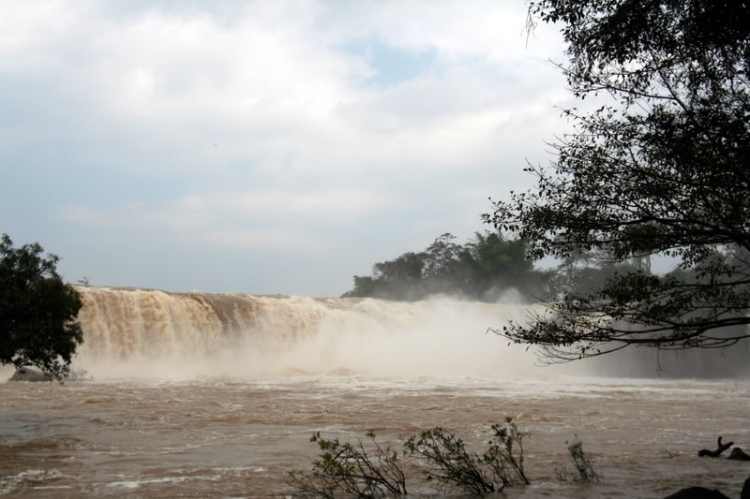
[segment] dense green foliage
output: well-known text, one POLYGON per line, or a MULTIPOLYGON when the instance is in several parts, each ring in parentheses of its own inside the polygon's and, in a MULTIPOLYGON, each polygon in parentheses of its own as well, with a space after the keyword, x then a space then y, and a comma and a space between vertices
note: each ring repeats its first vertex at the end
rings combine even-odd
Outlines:
POLYGON ((495 299, 501 292, 512 288, 529 298, 547 296, 551 291, 551 273, 535 270, 532 262, 525 257, 526 248, 524 241, 517 239, 508 240, 499 233, 476 233, 474 238, 462 246, 454 242, 455 237, 447 233, 442 235, 423 251, 418 253, 408 252, 392 260, 374 264, 372 276, 354 276, 354 289, 343 296, 352 297, 374 297, 398 300, 416 300, 438 294, 459 295, 474 299, 487 300, 495 299))
POLYGON ((5 233, 0 241, 0 364, 13 364, 17 367, 33 364, 59 380, 69 372, 69 365, 76 348, 83 341, 81 327, 75 320, 82 304, 79 294, 73 287, 64 283, 56 271, 57 257, 53 255, 44 256, 42 247, 38 244, 28 244, 15 249, 11 240, 5 233))
POLYGON ((583 290, 565 290, 564 297, 549 304, 552 311, 525 325, 513 324, 501 332, 514 341, 542 345, 553 360, 566 360, 598 355, 633 345, 663 348, 724 347, 748 338, 750 295, 750 174, 750 3, 742 1, 686 0, 585 0, 578 2, 531 0, 530 25, 538 21, 561 23, 570 61, 563 69, 573 93, 581 99, 599 94, 612 96, 612 103, 587 112, 569 110, 565 113, 577 129, 556 143, 556 157, 550 168, 531 166, 528 170, 538 178, 535 190, 511 195, 510 202, 498 202, 487 221, 528 241, 528 254, 537 258, 552 256, 564 261, 582 252, 605 251, 617 263, 666 254, 678 260, 683 274, 655 275, 642 268, 622 268, 603 284, 583 290))

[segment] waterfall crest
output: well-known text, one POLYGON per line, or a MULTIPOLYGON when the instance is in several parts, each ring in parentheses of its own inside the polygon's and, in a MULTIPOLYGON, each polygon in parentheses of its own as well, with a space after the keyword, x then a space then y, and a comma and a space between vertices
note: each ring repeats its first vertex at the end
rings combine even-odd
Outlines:
POLYGON ((146 368, 174 370, 175 365, 201 373, 245 374, 280 369, 319 372, 350 370, 375 374, 489 374, 516 372, 521 367, 532 368, 535 359, 521 347, 514 348, 486 330, 490 327, 501 327, 507 319, 524 320, 525 306, 473 302, 442 298, 411 303, 349 298, 317 298, 193 292, 179 293, 129 288, 83 287, 79 287, 84 305, 79 317, 84 333, 84 343, 80 350, 80 363, 110 368, 130 366, 139 374, 146 368))

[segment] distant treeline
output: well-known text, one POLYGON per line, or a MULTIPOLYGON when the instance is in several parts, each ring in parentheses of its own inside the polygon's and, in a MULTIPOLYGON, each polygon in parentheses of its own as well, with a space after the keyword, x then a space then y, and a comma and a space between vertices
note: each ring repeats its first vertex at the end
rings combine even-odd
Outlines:
POLYGON ((374 264, 372 276, 354 276, 354 289, 345 293, 343 297, 372 297, 403 301, 413 301, 440 294, 446 294, 484 301, 494 301, 510 290, 518 291, 525 299, 532 301, 551 299, 565 292, 574 292, 584 294, 594 291, 603 281, 617 273, 624 273, 639 269, 649 272, 649 260, 644 258, 625 263, 614 263, 604 255, 582 254, 573 256, 551 269, 538 269, 526 256, 526 243, 521 239, 509 239, 498 232, 476 233, 466 244, 458 244, 451 233, 442 234, 422 252, 407 252, 392 260, 374 264))
POLYGON ((533 263, 525 258, 525 242, 519 239, 511 240, 498 233, 478 233, 469 241, 463 245, 455 242, 456 237, 448 233, 440 236, 422 252, 408 252, 392 260, 374 264, 372 276, 354 276, 354 289, 344 294, 345 297, 373 297, 408 301, 419 300, 431 295, 442 294, 459 295, 478 300, 494 300, 501 293, 512 288, 527 296, 538 296, 549 292, 551 272, 534 269, 533 263))

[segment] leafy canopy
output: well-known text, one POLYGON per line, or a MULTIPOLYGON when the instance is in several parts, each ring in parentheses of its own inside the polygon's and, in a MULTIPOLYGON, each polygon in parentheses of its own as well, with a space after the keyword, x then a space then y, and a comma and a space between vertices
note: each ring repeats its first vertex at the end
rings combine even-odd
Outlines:
POLYGON ((462 245, 455 242, 455 236, 445 232, 424 250, 418 253, 408 252, 392 260, 376 263, 373 267, 373 276, 354 276, 354 289, 343 296, 350 297, 374 297, 398 300, 418 300, 435 294, 456 294, 475 299, 493 300, 498 292, 512 288, 529 297, 535 297, 549 292, 550 273, 534 270, 532 262, 525 258, 525 242, 520 239, 505 239, 501 233, 476 233, 473 239, 462 245))
POLYGON ((69 372, 69 365, 78 345, 83 341, 81 327, 75 319, 82 305, 79 293, 71 286, 64 283, 55 268, 59 260, 55 255, 44 256, 42 247, 36 243, 14 248, 9 236, 4 234, 0 240, 0 363, 20 366, 35 365, 59 380, 69 372))
POLYGON ((563 112, 575 125, 575 131, 554 143, 556 158, 548 168, 532 166, 526 169, 537 177, 536 189, 511 195, 510 202, 497 202, 485 220, 528 241, 528 253, 533 257, 553 256, 564 261, 581 252, 605 251, 618 262, 655 255, 670 255, 679 261, 680 270, 693 276, 684 280, 676 274, 659 276, 642 269, 619 272, 595 290, 585 293, 568 292, 528 325, 512 324, 501 332, 514 341, 543 345, 552 360, 567 360, 610 352, 633 344, 667 348, 724 347, 747 338, 750 306, 750 105, 749 84, 750 58, 750 4, 744 1, 712 0, 531 0, 528 22, 561 23, 570 63, 561 67, 574 94, 582 100, 593 95, 611 96, 610 103, 585 113, 574 109, 563 112))

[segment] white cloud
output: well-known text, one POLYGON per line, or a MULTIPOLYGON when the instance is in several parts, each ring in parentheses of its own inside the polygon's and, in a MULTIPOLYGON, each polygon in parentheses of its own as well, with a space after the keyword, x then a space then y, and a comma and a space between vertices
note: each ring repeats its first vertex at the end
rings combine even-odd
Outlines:
POLYGON ((59 219, 79 224, 94 225, 101 225, 106 223, 107 217, 101 213, 88 208, 78 207, 65 207, 59 212, 59 219))
POLYGON ((11 0, 0 3, 0 72, 14 74, 37 74, 60 69, 64 62, 60 56, 65 50, 66 41, 76 36, 84 24, 89 11, 90 2, 82 0, 72 8, 69 2, 63 0, 15 1, 11 0))
POLYGON ((341 190, 313 191, 297 193, 282 191, 215 193, 204 195, 188 195, 175 202, 174 209, 196 212, 213 212, 225 216, 229 214, 241 217, 250 216, 257 212, 279 214, 318 219, 326 217, 342 218, 346 219, 380 210, 398 208, 398 200, 385 194, 374 193, 352 189, 341 190))
POLYGON ((262 229, 258 230, 214 231, 197 234, 194 242, 204 242, 211 245, 224 248, 241 249, 282 250, 289 252, 307 253, 316 252, 325 246, 316 238, 300 232, 275 229, 262 229))
MULTIPOLYGON (((60 170, 58 189, 77 192, 73 198, 48 202, 60 219, 107 237, 108 231, 123 230, 135 241, 160 235, 181 250, 183 244, 209 244, 226 248, 319 248, 343 245, 362 254, 362 261, 382 259, 368 243, 356 243, 366 230, 379 231, 381 244, 395 249, 403 241, 429 238, 428 230, 445 222, 439 233, 476 231, 479 212, 489 206, 485 198, 527 186, 530 180, 518 174, 526 157, 535 162, 545 159, 543 142, 560 126, 553 106, 567 102, 563 79, 546 59, 560 57, 559 35, 542 25, 526 43, 523 2, 472 1, 354 2, 319 1, 122 3, 81 0, 6 0, 0 4, 0 85, 15 97, 14 109, 0 109, 8 123, 0 139, 0 162, 16 165, 35 165, 38 178, 60 170), (366 53, 351 49, 364 39, 374 40, 424 63, 424 70, 403 81, 384 84, 372 80, 381 70, 366 53)), ((40 196, 33 191, 13 190, 5 198, 40 196)))
POLYGON ((340 227, 361 217, 382 211, 392 211, 404 206, 400 201, 387 195, 347 189, 338 191, 304 192, 298 194, 282 191, 260 192, 231 192, 187 195, 173 202, 148 204, 144 203, 130 203, 118 210, 97 211, 81 206, 68 206, 61 210, 59 218, 67 222, 117 231, 146 231, 157 237, 179 240, 189 244, 206 244, 224 248, 292 251, 297 253, 318 251, 327 246, 321 238, 310 233, 310 228, 328 225, 340 227))

